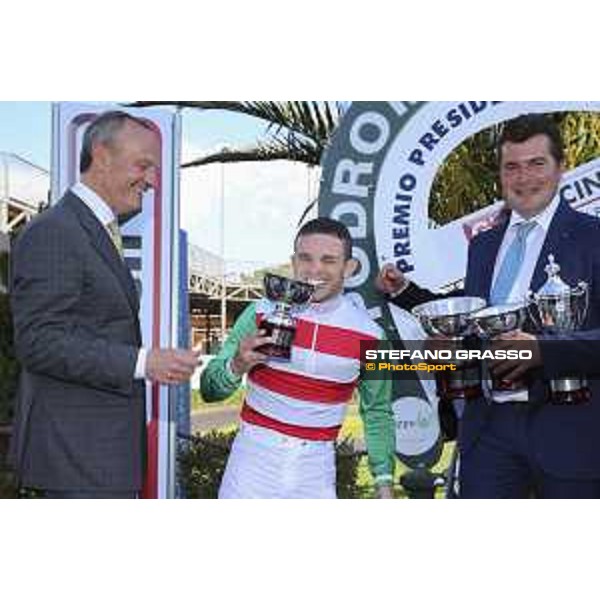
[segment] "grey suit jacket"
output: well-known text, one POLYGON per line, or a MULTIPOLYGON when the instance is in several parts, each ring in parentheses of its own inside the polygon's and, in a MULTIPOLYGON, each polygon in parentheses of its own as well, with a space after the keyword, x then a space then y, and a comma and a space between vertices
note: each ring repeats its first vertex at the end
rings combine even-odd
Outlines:
POLYGON ((16 352, 23 368, 17 399, 12 448, 12 459, 22 484, 28 487, 53 490, 95 491, 100 490, 139 490, 142 485, 145 455, 145 382, 134 380, 135 365, 141 344, 138 297, 132 277, 119 256, 108 234, 87 206, 72 193, 67 193, 59 203, 32 221, 17 239, 12 254, 11 305, 14 319, 16 352))

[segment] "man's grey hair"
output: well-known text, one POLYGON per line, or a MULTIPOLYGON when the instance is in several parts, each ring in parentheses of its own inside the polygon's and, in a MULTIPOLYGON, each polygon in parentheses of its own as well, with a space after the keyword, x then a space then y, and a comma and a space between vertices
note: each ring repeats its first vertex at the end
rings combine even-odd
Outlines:
POLYGON ((111 144, 115 136, 123 127, 127 122, 131 122, 151 131, 153 130, 150 124, 143 120, 133 116, 123 111, 110 111, 100 115, 93 120, 86 130, 83 139, 80 157, 80 173, 83 174, 88 171, 92 164, 92 149, 95 144, 111 144))

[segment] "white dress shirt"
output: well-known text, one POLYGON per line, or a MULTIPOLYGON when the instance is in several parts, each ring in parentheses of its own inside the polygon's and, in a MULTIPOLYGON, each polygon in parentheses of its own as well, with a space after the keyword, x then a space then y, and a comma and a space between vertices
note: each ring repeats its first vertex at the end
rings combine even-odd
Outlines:
MULTIPOLYGON (((93 190, 81 182, 77 182, 70 190, 91 210, 94 215, 106 230, 108 235, 111 235, 107 226, 118 218, 107 203, 93 190)), ((139 348, 134 377, 136 379, 145 379, 147 356, 147 349, 139 348)))

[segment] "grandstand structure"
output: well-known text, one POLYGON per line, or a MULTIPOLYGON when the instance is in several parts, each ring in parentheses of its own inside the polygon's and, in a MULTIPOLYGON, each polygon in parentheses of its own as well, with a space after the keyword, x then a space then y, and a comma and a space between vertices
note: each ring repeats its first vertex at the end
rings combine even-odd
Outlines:
POLYGON ((188 285, 193 346, 201 346, 204 354, 215 354, 226 336, 227 331, 246 306, 262 297, 262 285, 240 276, 242 268, 227 262, 217 255, 190 244, 188 250, 188 285))
POLYGON ((48 171, 12 153, 0 152, 0 232, 4 241, 0 243, 6 244, 6 239, 39 212, 48 201, 50 185, 50 175, 48 171))
POLYGON ((0 252, 2 263, 2 271, 0 279, 0 292, 6 292, 6 287, 4 262, 9 251, 11 236, 39 212, 48 201, 50 185, 50 175, 46 170, 12 153, 0 152, 0 252))

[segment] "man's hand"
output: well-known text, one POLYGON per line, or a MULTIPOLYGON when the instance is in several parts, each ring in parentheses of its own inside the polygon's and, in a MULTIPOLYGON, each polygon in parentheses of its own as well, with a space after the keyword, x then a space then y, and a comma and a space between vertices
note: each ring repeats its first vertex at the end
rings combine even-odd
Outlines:
POLYGON ((533 356, 531 360, 500 360, 491 362, 491 369, 494 376, 499 379, 511 382, 518 381, 530 370, 542 366, 542 359, 538 341, 536 337, 525 333, 519 330, 511 333, 501 335, 492 342, 492 351, 500 350, 507 351, 511 350, 522 351, 531 351, 533 356))
POLYGON ((379 485, 377 488, 377 499, 387 500, 394 499, 393 490, 391 485, 379 485))
POLYGON ((260 352, 260 347, 273 343, 272 338, 268 337, 264 331, 261 331, 255 335, 247 337, 241 342, 237 353, 231 363, 231 369, 236 376, 240 377, 250 372, 254 367, 267 361, 269 357, 260 352))
POLYGON ((382 269, 376 279, 375 284, 376 289, 380 292, 387 295, 397 295, 403 292, 409 285, 409 281, 401 271, 395 266, 391 264, 386 264, 382 269))
POLYGON ((184 383, 190 380, 194 372, 201 364, 199 351, 191 350, 169 349, 154 349, 148 352, 146 363, 146 378, 153 382, 168 385, 176 385, 184 383))

